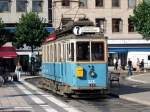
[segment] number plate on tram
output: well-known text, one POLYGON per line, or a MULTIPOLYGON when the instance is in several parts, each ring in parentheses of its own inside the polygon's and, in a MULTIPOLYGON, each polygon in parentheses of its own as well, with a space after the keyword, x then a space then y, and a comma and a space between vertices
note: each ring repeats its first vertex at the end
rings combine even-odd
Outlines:
POLYGON ((88 80, 89 87, 96 87, 96 85, 95 80, 88 80))

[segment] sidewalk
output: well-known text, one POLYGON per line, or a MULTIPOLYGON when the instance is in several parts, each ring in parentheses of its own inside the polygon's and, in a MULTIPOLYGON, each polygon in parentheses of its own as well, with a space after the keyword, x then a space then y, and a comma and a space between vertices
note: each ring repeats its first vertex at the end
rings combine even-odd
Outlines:
POLYGON ((21 112, 28 112, 32 110, 32 107, 29 105, 27 103, 23 97, 25 95, 20 93, 22 92, 18 92, 17 89, 16 85, 14 83, 10 82, 9 82, 4 85, 2 86, 4 87, 0 87, 0 112, 9 112, 13 111, 16 112, 14 111, 21 112))
POLYGON ((143 73, 136 75, 135 75, 128 77, 124 78, 126 79, 121 79, 121 84, 119 88, 114 91, 116 92, 117 90, 117 94, 119 95, 119 98, 126 100, 132 101, 138 103, 145 105, 146 105, 150 106, 150 73, 146 72, 148 73, 143 73))

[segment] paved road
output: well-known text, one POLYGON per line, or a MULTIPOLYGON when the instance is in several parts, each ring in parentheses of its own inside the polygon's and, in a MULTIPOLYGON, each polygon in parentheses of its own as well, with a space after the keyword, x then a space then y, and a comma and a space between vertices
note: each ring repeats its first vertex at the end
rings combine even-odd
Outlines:
POLYGON ((4 86, 5 87, 0 88, 1 92, 0 93, 0 111, 8 110, 7 111, 12 110, 20 112, 24 111, 41 112, 80 112, 79 110, 58 99, 54 96, 46 93, 40 90, 26 82, 23 81, 23 83, 10 83, 9 81, 9 84, 4 86))
MULTIPOLYGON (((20 112, 26 111, 27 112, 150 112, 150 106, 146 106, 138 103, 128 101, 120 99, 116 97, 108 96, 107 98, 93 99, 72 99, 64 98, 61 96, 56 95, 51 92, 47 93, 40 90, 34 86, 28 83, 23 81, 22 83, 17 83, 10 82, 3 87, 0 88, 0 111, 4 111, 14 110, 20 112)), ((122 79, 121 83, 122 83, 120 87, 119 88, 114 86, 112 91, 120 94, 124 94, 128 93, 133 92, 134 88, 137 92, 141 91, 145 91, 150 90, 150 85, 143 85, 138 83, 127 81, 122 79), (135 89, 135 87, 137 87, 140 89, 135 89)), ((36 85, 37 82, 33 84, 36 85)))

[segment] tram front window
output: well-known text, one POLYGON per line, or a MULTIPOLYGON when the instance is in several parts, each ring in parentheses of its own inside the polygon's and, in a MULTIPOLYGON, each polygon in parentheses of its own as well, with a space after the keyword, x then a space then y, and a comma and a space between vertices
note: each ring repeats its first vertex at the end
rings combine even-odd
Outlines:
POLYGON ((91 54, 92 58, 92 61, 104 61, 104 43, 102 42, 92 42, 91 45, 91 52, 92 56, 91 54))
POLYGON ((90 51, 89 42, 77 42, 77 49, 76 47, 77 53, 77 61, 90 61, 90 51))

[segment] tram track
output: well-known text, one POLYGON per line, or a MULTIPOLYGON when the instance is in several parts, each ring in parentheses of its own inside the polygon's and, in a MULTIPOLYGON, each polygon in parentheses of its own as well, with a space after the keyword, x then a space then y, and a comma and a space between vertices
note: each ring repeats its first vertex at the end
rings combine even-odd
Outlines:
MULTIPOLYGON (((140 109, 146 110, 150 110, 150 107, 136 103, 130 102, 125 100, 119 99, 119 97, 115 94, 109 94, 107 98, 91 99, 78 99, 67 97, 62 97, 62 96, 57 94, 52 91, 45 89, 41 89, 43 90, 50 94, 54 95, 55 96, 62 101, 67 103, 67 104, 71 105, 76 108, 84 112, 92 112, 90 111, 95 112, 133 112, 134 109, 134 112, 143 112, 139 110, 142 110, 140 109), (136 110, 135 108, 136 106, 136 110)), ((32 84, 37 86, 38 83, 37 78, 33 78, 31 79, 27 79, 25 80, 32 84)))

